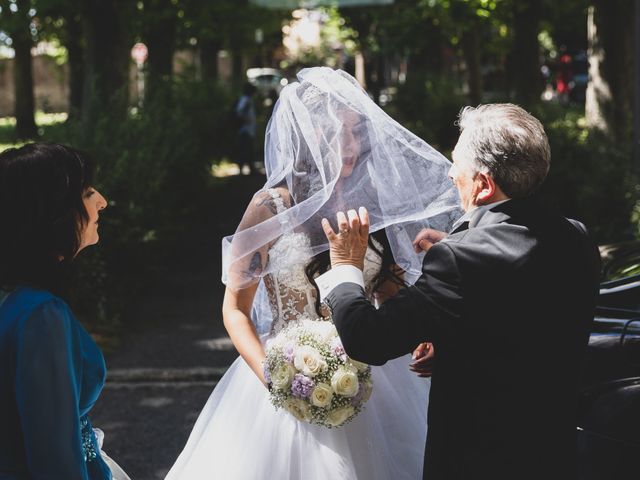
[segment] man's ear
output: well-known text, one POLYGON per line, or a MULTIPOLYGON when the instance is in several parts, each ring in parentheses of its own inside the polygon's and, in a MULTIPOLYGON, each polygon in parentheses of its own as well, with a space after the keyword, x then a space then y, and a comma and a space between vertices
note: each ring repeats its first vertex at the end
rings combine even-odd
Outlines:
POLYGON ((499 189, 493 178, 489 175, 485 173, 479 172, 476 177, 477 187, 476 204, 481 205, 486 204, 491 202, 499 189))

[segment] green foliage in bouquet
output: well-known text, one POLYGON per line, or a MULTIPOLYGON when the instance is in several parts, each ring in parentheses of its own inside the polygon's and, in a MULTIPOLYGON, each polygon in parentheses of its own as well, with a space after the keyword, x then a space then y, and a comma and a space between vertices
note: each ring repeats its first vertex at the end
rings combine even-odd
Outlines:
POLYGON ((370 396, 372 391, 371 371, 369 366, 350 359, 345 353, 333 324, 327 321, 303 320, 287 327, 267 344, 267 354, 264 365, 265 376, 270 383, 270 400, 276 408, 283 408, 297 418, 298 420, 331 428, 338 427, 350 421, 359 413, 370 396))

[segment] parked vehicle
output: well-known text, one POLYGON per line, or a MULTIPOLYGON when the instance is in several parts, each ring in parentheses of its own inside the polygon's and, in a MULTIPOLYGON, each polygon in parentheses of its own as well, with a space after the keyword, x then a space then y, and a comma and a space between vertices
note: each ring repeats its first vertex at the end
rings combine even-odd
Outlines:
POLYGON ((579 398, 578 419, 578 457, 579 479, 584 480, 616 480, 637 479, 639 475, 637 460, 640 456, 640 241, 602 247, 603 265, 603 274, 598 308, 593 323, 582 380, 582 390, 579 398))
POLYGON ((248 82, 255 86, 262 97, 268 97, 274 94, 277 96, 280 92, 282 88, 288 84, 288 81, 280 70, 272 68, 249 68, 246 73, 248 82))
POLYGON ((617 308, 623 308, 635 310, 640 310, 640 241, 634 241, 616 244, 601 246, 601 254, 603 259, 602 280, 599 305, 617 308))

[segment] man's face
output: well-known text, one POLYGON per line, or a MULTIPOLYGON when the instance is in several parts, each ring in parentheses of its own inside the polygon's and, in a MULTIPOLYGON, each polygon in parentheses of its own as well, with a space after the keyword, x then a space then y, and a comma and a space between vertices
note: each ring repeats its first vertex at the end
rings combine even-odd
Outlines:
POLYGON ((448 174, 458 190, 462 207, 465 212, 477 205, 476 198, 481 189, 480 183, 477 179, 477 174, 472 167, 470 159, 466 158, 466 149, 463 148, 465 140, 465 132, 463 131, 452 153, 452 158, 453 162, 448 174))

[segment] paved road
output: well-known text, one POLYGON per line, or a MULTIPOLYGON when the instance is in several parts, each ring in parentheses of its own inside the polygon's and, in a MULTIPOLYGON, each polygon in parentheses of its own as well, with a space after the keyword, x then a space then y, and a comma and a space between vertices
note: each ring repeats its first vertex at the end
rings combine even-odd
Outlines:
POLYGON ((152 279, 125 314, 123 320, 125 326, 121 344, 115 351, 107 353, 108 382, 91 415, 93 424, 105 431, 105 451, 121 465, 134 480, 148 480, 163 479, 184 445, 199 412, 222 374, 237 356, 224 330, 220 313, 223 291, 220 281, 220 241, 222 236, 233 231, 253 191, 261 186, 261 179, 238 177, 212 192, 211 211, 193 231, 185 232, 184 242, 177 247, 175 264, 166 268, 165 273, 152 279))
POLYGON ((169 383, 149 383, 141 385, 107 385, 92 415, 94 424, 105 431, 105 451, 121 465, 134 480, 163 479, 182 448, 200 410, 209 396, 214 384, 209 382, 173 382, 169 383))

